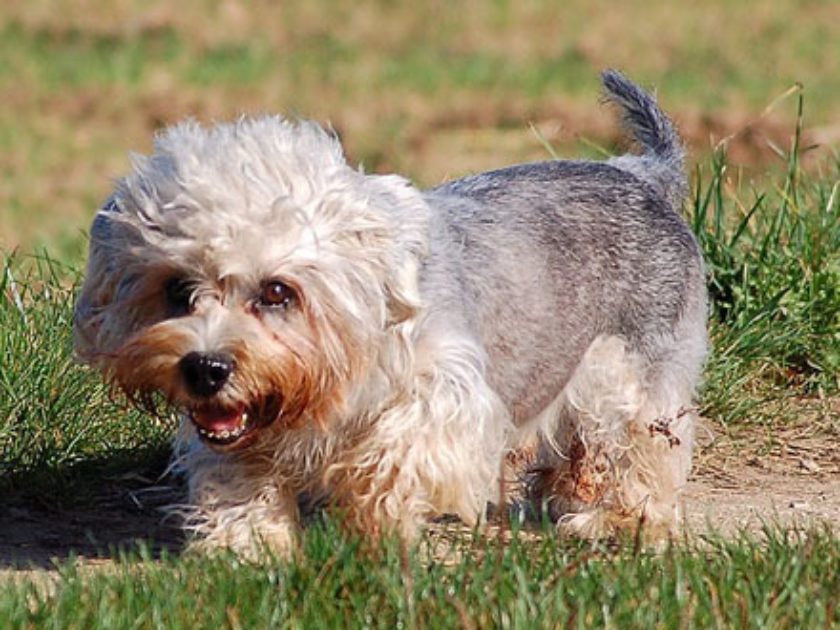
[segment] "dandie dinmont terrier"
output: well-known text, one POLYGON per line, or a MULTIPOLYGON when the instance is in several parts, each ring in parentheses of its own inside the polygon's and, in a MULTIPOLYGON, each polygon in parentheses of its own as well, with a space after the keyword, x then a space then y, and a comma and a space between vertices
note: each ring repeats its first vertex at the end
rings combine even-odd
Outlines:
POLYGON ((498 496, 506 458, 528 443, 534 455, 524 480, 528 496, 570 530, 596 536, 639 524, 667 531, 678 519, 678 498, 691 464, 694 417, 692 402, 707 347, 704 271, 697 243, 678 213, 686 190, 682 147, 673 126, 651 97, 615 71, 602 74, 607 96, 619 106, 642 151, 600 162, 548 161, 490 171, 421 191, 397 175, 369 175, 348 166, 336 136, 313 123, 266 116, 205 128, 188 121, 161 132, 151 157, 138 157, 93 221, 87 275, 75 308, 76 351, 137 404, 164 399, 184 414, 175 453, 189 480, 188 525, 205 544, 251 553, 263 544, 282 551, 295 543, 302 495, 339 506, 362 533, 395 532, 410 539, 432 514, 453 513, 474 524, 498 496))

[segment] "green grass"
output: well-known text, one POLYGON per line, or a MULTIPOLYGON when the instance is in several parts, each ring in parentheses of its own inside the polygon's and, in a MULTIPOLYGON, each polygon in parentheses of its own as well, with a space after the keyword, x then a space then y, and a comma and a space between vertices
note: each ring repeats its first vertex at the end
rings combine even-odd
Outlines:
POLYGON ((699 545, 673 545, 660 553, 644 552, 632 544, 595 545, 543 536, 514 537, 508 542, 461 536, 439 541, 445 549, 433 555, 427 551, 404 552, 391 540, 369 555, 357 541, 342 535, 329 522, 308 530, 301 561, 268 560, 260 566, 247 565, 230 556, 151 559, 148 555, 125 556, 112 568, 94 573, 81 573, 72 565, 65 565, 51 593, 34 584, 0 587, 0 615, 7 628, 171 628, 510 628, 824 628, 840 623, 836 595, 840 590, 840 574, 836 570, 840 540, 826 531, 786 532, 768 529, 762 540, 746 537, 726 542, 715 538, 699 545))
MULTIPOLYGON (((763 191, 745 185, 730 191, 732 175, 723 152, 716 153, 707 168, 698 169, 689 218, 701 244, 708 269, 712 315, 710 323, 714 350, 707 367, 703 406, 707 414, 722 421, 762 420, 779 415, 779 402, 794 397, 837 394, 840 384, 840 160, 831 160, 817 177, 801 169, 801 127, 797 125, 789 150, 778 150, 788 167, 777 180, 766 182, 763 191)), ((800 94, 799 107, 801 123, 802 99, 800 94)))
POLYGON ((0 257, 0 428, 0 497, 7 493, 24 494, 55 506, 84 499, 87 482, 120 467, 135 466, 137 458, 149 457, 164 448, 173 427, 172 422, 147 417, 115 401, 99 376, 77 364, 72 357, 72 305, 77 272, 43 255, 26 259, 0 257))

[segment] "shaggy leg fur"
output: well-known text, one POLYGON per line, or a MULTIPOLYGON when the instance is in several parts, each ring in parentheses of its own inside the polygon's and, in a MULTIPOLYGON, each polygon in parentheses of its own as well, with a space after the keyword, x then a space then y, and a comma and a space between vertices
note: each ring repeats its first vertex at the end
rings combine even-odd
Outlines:
MULTIPOLYGON (((564 392, 555 422, 543 435, 533 490, 566 529, 581 535, 600 536, 614 533, 618 529, 632 529, 642 521, 648 531, 657 536, 672 529, 678 518, 678 495, 685 483, 691 466, 694 416, 691 410, 691 383, 674 383, 672 367, 666 364, 646 364, 642 358, 627 350, 625 342, 616 337, 600 337, 590 347, 564 392)), ((702 360, 702 353, 692 358, 696 370, 702 360)))
POLYGON ((270 462, 245 459, 234 461, 205 450, 192 448, 189 452, 183 453, 175 463, 189 471, 189 507, 183 510, 185 528, 195 535, 191 541, 191 547, 199 550, 230 549, 242 557, 255 560, 262 556, 265 549, 284 555, 290 553, 295 547, 300 526, 297 498, 294 492, 275 475, 270 474, 270 462))
POLYGON ((396 531, 406 539, 414 539, 419 524, 433 514, 453 513, 469 524, 476 524, 484 514, 486 504, 498 487, 498 462, 502 461, 509 424, 507 413, 498 397, 486 384, 480 349, 461 335, 450 333, 431 333, 417 347, 418 372, 412 385, 393 407, 387 409, 376 419, 372 433, 329 470, 327 475, 332 494, 349 510, 352 518, 363 531, 377 535, 383 531, 396 531))

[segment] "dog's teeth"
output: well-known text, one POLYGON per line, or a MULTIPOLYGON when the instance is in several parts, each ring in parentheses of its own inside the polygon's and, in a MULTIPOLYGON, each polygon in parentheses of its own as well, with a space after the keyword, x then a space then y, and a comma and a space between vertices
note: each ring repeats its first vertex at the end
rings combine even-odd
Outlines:
POLYGON ((249 431, 249 412, 242 411, 235 426, 214 431, 200 425, 196 417, 201 412, 196 412, 192 413, 194 425, 199 436, 206 439, 220 442, 229 443, 239 438, 249 431))

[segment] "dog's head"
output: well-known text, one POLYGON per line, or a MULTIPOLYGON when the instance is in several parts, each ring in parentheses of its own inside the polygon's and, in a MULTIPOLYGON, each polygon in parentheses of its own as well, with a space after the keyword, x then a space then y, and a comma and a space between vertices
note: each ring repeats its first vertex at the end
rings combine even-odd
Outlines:
POLYGON ((189 121, 159 135, 153 156, 133 159, 133 172, 122 180, 93 222, 87 274, 75 312, 75 344, 79 357, 97 367, 134 402, 150 404, 160 395, 187 414, 203 441, 222 449, 246 446, 267 430, 288 430, 309 421, 326 426, 377 361, 389 338, 401 336, 418 309, 417 269, 425 249, 427 208, 418 191, 396 176, 367 176, 347 166, 337 139, 314 124, 264 116, 206 129, 189 121))

